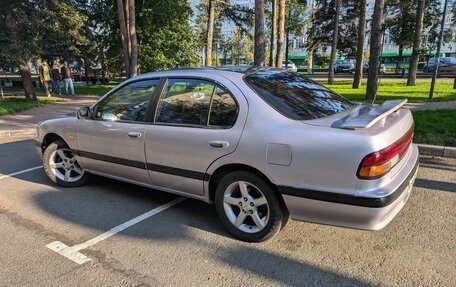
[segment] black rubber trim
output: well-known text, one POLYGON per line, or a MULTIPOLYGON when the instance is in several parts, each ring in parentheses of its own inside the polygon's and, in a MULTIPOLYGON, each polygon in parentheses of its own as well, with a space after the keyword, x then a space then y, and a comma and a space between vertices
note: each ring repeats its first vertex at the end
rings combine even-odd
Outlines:
POLYGON ((374 208, 378 208, 385 207, 393 203, 396 199, 400 197, 407 187, 411 179, 414 175, 419 165, 417 160, 414 167, 410 173, 400 186, 391 194, 387 196, 378 198, 358 197, 350 195, 341 194, 321 191, 315 190, 303 189, 286 186, 278 186, 279 191, 283 194, 288 195, 316 200, 350 205, 374 208))
POLYGON ((159 172, 178 176, 207 181, 209 180, 210 176, 209 174, 195 171, 178 168, 149 163, 145 164, 144 162, 137 161, 120 158, 99 154, 85 151, 73 150, 73 151, 77 156, 98 160, 118 164, 137 168, 159 172))
POLYGON ((179 176, 195 179, 203 180, 207 181, 209 179, 208 178, 205 173, 194 171, 183 169, 166 166, 149 163, 147 163, 147 169, 153 171, 169 174, 179 176))
POLYGON ((100 154, 90 152, 75 150, 73 150, 74 153, 79 156, 92 159, 97 160, 113 163, 128 166, 142 169, 146 169, 146 166, 144 162, 137 161, 119 158, 100 154))

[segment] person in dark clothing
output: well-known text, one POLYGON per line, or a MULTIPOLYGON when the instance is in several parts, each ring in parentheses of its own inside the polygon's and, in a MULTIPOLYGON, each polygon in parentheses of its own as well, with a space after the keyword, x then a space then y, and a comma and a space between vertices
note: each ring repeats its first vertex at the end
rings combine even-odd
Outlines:
POLYGON ((57 65, 55 64, 53 65, 52 74, 52 89, 54 93, 56 93, 58 88, 58 95, 61 96, 61 88, 60 81, 61 77, 60 75, 60 71, 57 65))
POLYGON ((61 69, 61 74, 65 84, 65 89, 67 97, 69 94, 68 88, 70 88, 72 97, 73 96, 75 96, 74 87, 71 70, 70 69, 67 62, 65 60, 64 65, 61 69))

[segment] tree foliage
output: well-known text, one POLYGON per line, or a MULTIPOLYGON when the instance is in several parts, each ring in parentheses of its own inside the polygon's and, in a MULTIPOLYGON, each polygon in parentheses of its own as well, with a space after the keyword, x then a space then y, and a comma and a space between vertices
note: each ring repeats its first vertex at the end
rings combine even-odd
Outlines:
MULTIPOLYGON (((250 37, 250 34, 253 27, 254 15, 254 9, 227 0, 223 1, 215 1, 215 9, 213 33, 213 41, 224 46, 219 48, 220 45, 212 45, 213 49, 217 49, 221 48, 225 54, 230 54, 226 51, 233 51, 232 40, 241 35, 241 38, 245 36, 250 37), (233 33, 237 35, 223 35, 222 30, 222 24, 225 22, 233 22, 235 27, 233 33), (225 45, 229 45, 226 48, 225 45)), ((194 30, 198 38, 198 44, 199 50, 206 46, 208 34, 207 32, 209 9, 209 0, 202 0, 196 8, 195 26, 194 30)), ((213 60, 216 55, 212 55, 213 60)), ((233 57, 229 56, 227 57, 231 58, 233 57)))
POLYGON ((142 72, 164 69, 176 68, 180 66, 191 66, 196 65, 198 61, 197 54, 197 39, 190 25, 190 18, 192 11, 186 0, 162 0, 160 1, 146 1, 138 10, 138 32, 140 40, 139 46, 140 54, 140 64, 142 72))
MULTIPOLYGON (((26 1, 14 0, 7 0, 11 3, 12 17, 11 22, 14 26, 14 31, 9 30, 7 26, 6 11, 2 11, 0 25, 0 57, 3 62, 15 67, 17 67, 20 61, 30 61, 35 60, 41 57, 47 58, 54 57, 79 57, 82 53, 82 49, 88 42, 84 29, 84 24, 87 18, 74 7, 70 1, 54 0, 40 1, 42 0, 30 0, 26 1)), ((7 9, 6 5, 1 5, 2 9, 7 9)))
MULTIPOLYGON (((336 12, 335 0, 315 0, 314 20, 308 31, 306 46, 308 50, 312 50, 331 45, 332 38, 332 34, 334 27, 334 16, 336 12)), ((337 46, 338 50, 350 56, 356 55, 356 41, 352 40, 357 38, 357 25, 356 21, 359 10, 359 1, 353 0, 342 0, 339 22, 339 34, 337 46)))
POLYGON ((408 48, 412 46, 413 42, 414 31, 416 15, 417 5, 417 0, 387 0, 385 3, 385 28, 388 29, 389 33, 391 39, 395 44, 404 48, 408 48))

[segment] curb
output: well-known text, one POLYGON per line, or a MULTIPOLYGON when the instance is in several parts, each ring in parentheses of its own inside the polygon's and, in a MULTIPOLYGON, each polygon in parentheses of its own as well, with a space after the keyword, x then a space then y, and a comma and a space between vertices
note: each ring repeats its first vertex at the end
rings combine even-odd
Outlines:
POLYGON ((14 130, 0 131, 0 138, 14 137, 23 136, 35 136, 36 134, 36 130, 34 129, 28 129, 24 130, 14 130))
POLYGON ((417 144, 419 151, 420 155, 426 155, 442 157, 447 158, 456 158, 456 147, 452 147, 438 146, 433 145, 417 144))

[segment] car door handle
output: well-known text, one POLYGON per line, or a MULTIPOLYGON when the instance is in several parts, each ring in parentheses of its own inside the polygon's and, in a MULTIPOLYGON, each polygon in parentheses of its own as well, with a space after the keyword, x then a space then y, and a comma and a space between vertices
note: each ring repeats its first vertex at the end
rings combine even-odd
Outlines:
POLYGON ((131 138, 137 138, 141 137, 142 134, 138 132, 128 132, 127 136, 131 138))
POLYGON ((209 142, 209 146, 215 148, 227 148, 229 145, 229 143, 225 141, 220 141, 214 140, 209 142))

